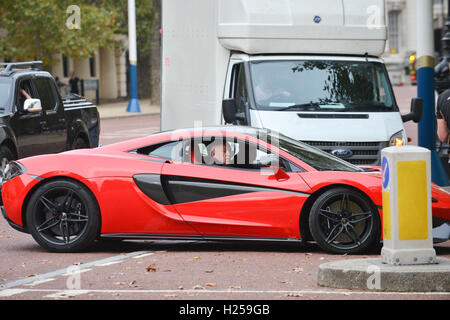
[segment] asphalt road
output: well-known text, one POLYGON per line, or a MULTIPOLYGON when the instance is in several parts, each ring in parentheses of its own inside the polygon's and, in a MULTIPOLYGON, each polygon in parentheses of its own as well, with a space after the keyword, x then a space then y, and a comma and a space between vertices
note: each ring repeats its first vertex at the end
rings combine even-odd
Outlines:
MULTIPOLYGON (((59 254, 47 252, 37 245, 31 236, 17 232, 9 227, 4 219, 0 219, 0 300, 51 300, 55 299, 72 300, 115 299, 119 300, 138 299, 185 300, 209 299, 228 300, 267 299, 288 300, 450 300, 450 293, 397 293, 362 291, 338 290, 320 287, 316 285, 318 266, 322 263, 344 259, 352 259, 364 257, 379 257, 379 251, 361 256, 328 255, 314 245, 222 242, 172 241, 133 241, 97 243, 87 252, 74 254, 59 254)), ((104 145, 136 137, 140 137, 159 130, 159 115, 103 120, 100 143, 104 145)), ((450 241, 435 246, 438 256, 450 258, 450 241)))

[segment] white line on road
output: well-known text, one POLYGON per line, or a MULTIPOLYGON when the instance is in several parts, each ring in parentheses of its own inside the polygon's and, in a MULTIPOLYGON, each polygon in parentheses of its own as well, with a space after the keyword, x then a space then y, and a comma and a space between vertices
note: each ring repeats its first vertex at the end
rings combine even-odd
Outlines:
POLYGON ((30 291, 27 289, 8 289, 0 291, 0 297, 9 297, 18 294, 19 294, 30 291))
POLYGON ((339 294, 347 296, 360 295, 407 296, 415 295, 430 296, 434 296, 441 295, 450 296, 450 292, 381 292, 359 291, 344 291, 340 290, 336 291, 328 290, 249 290, 198 290, 194 289, 190 290, 174 290, 130 289, 99 289, 77 290, 40 289, 8 289, 6 290, 0 291, 0 297, 8 297, 14 295, 28 292, 31 293, 50 293, 43 298, 66 298, 86 294, 142 294, 225 294, 288 294, 294 296, 297 294, 305 295, 309 294, 328 295, 339 295, 339 294))
MULTIPOLYGON (((11 282, 2 284, 0 284, 0 290, 13 288, 25 285, 46 279, 53 278, 60 276, 65 276, 72 275, 74 273, 68 272, 68 268, 74 267, 73 265, 65 268, 54 271, 48 273, 37 275, 33 277, 28 277, 11 282)), ((92 269, 89 268, 112 262, 126 260, 126 259, 145 254, 150 253, 149 251, 138 251, 133 253, 123 254, 119 255, 78 265, 78 272, 84 272, 92 269)), ((0 291, 0 293, 3 292, 5 291, 0 291)))

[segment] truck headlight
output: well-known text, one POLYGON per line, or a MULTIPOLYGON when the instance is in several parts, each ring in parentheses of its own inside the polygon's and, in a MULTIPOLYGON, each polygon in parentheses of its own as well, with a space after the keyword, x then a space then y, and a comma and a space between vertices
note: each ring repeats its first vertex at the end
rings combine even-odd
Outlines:
POLYGON ((403 130, 396 133, 392 136, 391 137, 389 142, 389 146, 403 146, 407 144, 404 137, 403 132, 403 130))
POLYGON ((0 186, 4 183, 12 179, 25 173, 26 169, 23 165, 18 162, 14 161, 5 161, 1 163, 0 174, 0 186))

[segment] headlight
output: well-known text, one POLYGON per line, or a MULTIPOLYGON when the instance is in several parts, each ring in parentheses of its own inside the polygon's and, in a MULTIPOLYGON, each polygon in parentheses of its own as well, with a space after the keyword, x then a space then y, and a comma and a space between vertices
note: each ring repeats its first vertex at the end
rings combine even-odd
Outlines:
POLYGON ((389 142, 389 146, 403 146, 407 144, 407 143, 404 138, 403 131, 403 130, 396 133, 391 137, 389 142))
POLYGON ((0 186, 7 181, 12 179, 25 173, 26 169, 23 165, 18 162, 14 161, 3 161, 1 165, 0 172, 0 186))

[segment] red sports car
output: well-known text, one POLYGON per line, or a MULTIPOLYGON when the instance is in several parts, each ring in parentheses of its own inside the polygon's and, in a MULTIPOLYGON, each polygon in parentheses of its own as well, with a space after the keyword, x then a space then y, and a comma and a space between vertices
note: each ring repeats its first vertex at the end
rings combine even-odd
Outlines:
MULTIPOLYGON (((57 154, 32 157, 7 164, 3 170, 1 194, 3 203, 2 213, 12 227, 31 234, 41 246, 51 251, 70 252, 81 250, 100 238, 240 240, 297 241, 314 241, 326 251, 336 253, 359 253, 380 242, 381 236, 382 195, 380 172, 376 169, 359 168, 329 154, 271 131, 232 126, 172 131, 93 149, 77 150, 57 154)), ((441 224, 450 221, 450 194, 433 185, 433 215, 441 224)))

